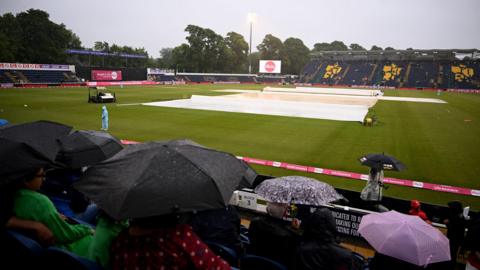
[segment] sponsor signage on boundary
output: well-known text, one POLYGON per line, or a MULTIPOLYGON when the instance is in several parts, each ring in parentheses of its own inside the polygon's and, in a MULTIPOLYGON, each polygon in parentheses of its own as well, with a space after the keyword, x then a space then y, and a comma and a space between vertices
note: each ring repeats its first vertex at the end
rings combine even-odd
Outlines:
POLYGON ((86 85, 89 86, 108 86, 133 85, 150 85, 163 84, 159 82, 147 81, 120 81, 118 82, 87 82, 86 85))
POLYGON ((471 93, 480 94, 480 90, 476 89, 449 89, 446 91, 450 92, 465 93, 471 93))
POLYGON ((18 63, 0 63, 0 69, 9 70, 55 70, 66 71, 70 70, 74 71, 75 70, 74 66, 68 65, 46 64, 38 64, 18 63))
POLYGON ((359 225, 362 218, 366 213, 362 213, 358 212, 344 210, 342 209, 334 208, 330 210, 335 220, 337 231, 342 234, 348 236, 360 237, 360 234, 358 232, 359 225))
MULTIPOLYGON (((243 160, 248 163, 266 166, 271 166, 278 167, 291 170, 298 171, 329 175, 365 181, 368 179, 368 175, 350 172, 319 168, 300 165, 291 164, 283 162, 263 160, 245 157, 239 157, 243 160)), ((480 191, 467 188, 436 184, 403 179, 391 178, 383 178, 385 183, 397 185, 437 191, 458 194, 472 196, 480 196, 480 191)))
MULTIPOLYGON (((253 158, 237 156, 237 158, 242 160, 248 163, 266 166, 277 167, 297 171, 307 172, 347 178, 365 181, 368 181, 368 175, 351 172, 341 171, 293 164, 282 162, 265 160, 253 158)), ((457 194, 480 197, 480 190, 444 185, 416 181, 403 179, 391 178, 387 177, 383 179, 385 183, 397 185, 437 191, 457 194)), ((125 140, 120 140, 124 144, 134 144, 139 142, 125 140)))
POLYGON ((12 83, 1 83, 0 86, 0 88, 13 88, 14 86, 14 84, 12 83))
POLYGON ((279 60, 260 60, 259 63, 259 72, 262 73, 281 73, 281 61, 279 60))
POLYGON ((122 79, 122 71, 118 70, 92 70, 91 73, 92 80, 97 81, 121 81, 122 79))

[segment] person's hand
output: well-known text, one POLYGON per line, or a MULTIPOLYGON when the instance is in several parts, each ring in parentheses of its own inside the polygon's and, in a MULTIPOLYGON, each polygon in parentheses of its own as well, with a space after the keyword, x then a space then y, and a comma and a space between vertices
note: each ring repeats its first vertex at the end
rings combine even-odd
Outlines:
POLYGON ((297 219, 298 218, 293 218, 292 221, 291 226, 296 229, 298 230, 299 229, 301 224, 301 220, 297 219))
POLYGON ((43 224, 39 222, 36 222, 34 228, 35 233, 37 238, 40 242, 41 243, 46 246, 50 246, 54 244, 55 242, 55 238, 53 234, 50 229, 43 224))

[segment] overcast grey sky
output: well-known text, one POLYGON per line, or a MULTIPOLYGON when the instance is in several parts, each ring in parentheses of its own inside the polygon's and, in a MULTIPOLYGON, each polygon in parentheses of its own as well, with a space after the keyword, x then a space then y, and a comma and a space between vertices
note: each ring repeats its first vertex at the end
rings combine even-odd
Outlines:
POLYGON ((290 37, 300 38, 310 49, 315 43, 339 40, 346 44, 357 43, 368 49, 373 45, 384 47, 391 46, 397 49, 404 49, 411 47, 418 49, 445 49, 458 48, 463 49, 480 48, 480 0, 298 0, 294 1, 278 0, 181 0, 174 1, 150 0, 128 1, 124 0, 0 0, 0 15, 10 11, 15 14, 31 8, 41 9, 48 12, 52 21, 64 24, 81 38, 83 47, 92 47, 95 41, 106 41, 112 44, 146 48, 151 56, 158 57, 160 48, 177 46, 186 41, 184 30, 189 23, 210 29, 223 36, 232 31, 242 34, 247 42, 249 38, 249 26, 246 15, 250 12, 255 12, 256 18, 253 27, 253 52, 267 34, 272 34, 283 41, 290 37))

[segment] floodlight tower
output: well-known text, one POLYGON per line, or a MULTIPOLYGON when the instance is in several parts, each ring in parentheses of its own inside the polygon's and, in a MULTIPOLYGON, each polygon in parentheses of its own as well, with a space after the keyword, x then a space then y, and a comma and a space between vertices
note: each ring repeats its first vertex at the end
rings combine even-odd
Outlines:
POLYGON ((255 17, 255 13, 251 12, 249 12, 248 15, 248 21, 250 25, 250 31, 249 48, 249 57, 248 55, 249 61, 249 74, 251 74, 251 63, 252 45, 252 30, 253 24, 255 17))

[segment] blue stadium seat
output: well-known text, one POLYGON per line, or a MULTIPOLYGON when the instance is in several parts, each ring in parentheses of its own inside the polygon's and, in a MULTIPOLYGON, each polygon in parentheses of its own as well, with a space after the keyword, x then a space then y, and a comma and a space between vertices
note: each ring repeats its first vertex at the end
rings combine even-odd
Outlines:
POLYGON ((13 266, 17 269, 27 269, 31 268, 36 267, 42 268, 43 262, 43 256, 45 251, 43 247, 36 241, 28 236, 22 233, 16 231, 10 230, 5 231, 5 241, 2 241, 2 252, 7 253, 1 255, 6 260, 2 260, 2 264, 13 266))
POLYGON ((223 259, 228 262, 230 266, 236 267, 238 266, 239 258, 236 252, 232 249, 221 244, 215 242, 209 241, 205 241, 205 242, 214 253, 219 256, 223 259))
POLYGON ((356 252, 352 252, 353 260, 354 265, 359 266, 360 266, 362 270, 363 268, 364 270, 368 269, 368 266, 366 258, 361 254, 356 252))
POLYGON ((101 270, 103 269, 99 264, 95 262, 79 256, 71 252, 55 247, 49 247, 46 251, 45 257, 47 264, 47 269, 54 270, 63 270, 67 269, 72 270, 101 270))
POLYGON ((243 270, 287 270, 287 267, 282 264, 278 262, 265 257, 253 255, 246 255, 240 259, 240 269, 243 270))
POLYGON ((12 240, 17 243, 32 255, 35 256, 42 256, 44 251, 43 247, 36 241, 29 237, 21 233, 11 230, 7 230, 7 235, 10 236, 11 240, 12 240))

